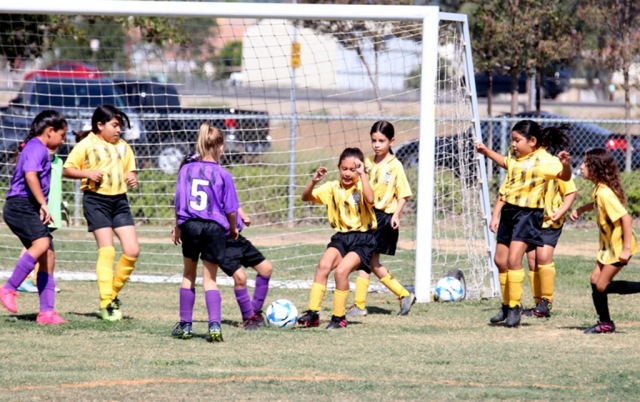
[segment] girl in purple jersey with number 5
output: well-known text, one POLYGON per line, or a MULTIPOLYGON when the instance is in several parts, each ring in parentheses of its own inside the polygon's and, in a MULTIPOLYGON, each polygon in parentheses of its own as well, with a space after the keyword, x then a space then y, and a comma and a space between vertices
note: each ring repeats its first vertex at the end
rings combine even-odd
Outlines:
POLYGON ((184 266, 183 278, 180 290, 180 322, 176 324, 172 332, 173 338, 188 339, 192 337, 192 317, 195 300, 195 282, 199 257, 203 260, 204 267, 203 280, 205 299, 209 316, 209 328, 207 339, 211 342, 221 342, 221 297, 216 284, 216 277, 219 264, 225 257, 226 236, 236 240, 238 236, 238 229, 236 225, 236 214, 239 207, 239 203, 234 183, 231 174, 218 165, 218 161, 224 149, 224 141, 221 131, 207 123, 200 125, 196 147, 196 151, 200 156, 199 160, 183 165, 178 174, 175 197, 176 225, 172 232, 172 239, 175 244, 182 243, 184 266))
POLYGON ((40 311, 36 319, 37 323, 55 325, 67 322, 54 311, 55 291, 55 282, 53 276, 55 257, 51 234, 47 225, 53 221, 47 206, 47 200, 51 183, 51 158, 48 150, 55 150, 66 140, 67 122, 57 111, 46 110, 35 116, 26 139, 18 147, 16 154, 17 165, 11 182, 3 212, 3 218, 13 233, 17 236, 27 250, 19 259, 11 276, 5 285, 0 290, 0 302, 10 312, 17 313, 16 290, 35 267, 36 263, 40 263, 38 279, 38 289, 40 297, 40 311))

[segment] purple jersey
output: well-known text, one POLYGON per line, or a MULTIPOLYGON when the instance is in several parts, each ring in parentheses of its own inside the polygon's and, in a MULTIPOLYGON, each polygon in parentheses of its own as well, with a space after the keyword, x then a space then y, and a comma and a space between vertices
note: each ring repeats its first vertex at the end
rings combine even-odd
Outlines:
POLYGON ((16 197, 27 198, 34 198, 26 182, 25 174, 28 172, 37 172, 42 192, 47 200, 51 181, 51 158, 47 147, 37 138, 32 138, 27 143, 21 152, 17 162, 16 168, 6 198, 16 197))
POLYGON ((183 165, 178 175, 175 198, 175 205, 178 226, 190 219, 212 220, 218 223, 228 232, 230 226, 226 214, 238 211, 239 204, 234 183, 230 173, 221 167, 216 162, 206 161, 197 161, 183 165))
POLYGON ((239 212, 240 211, 236 211, 236 225, 238 232, 241 232, 244 227, 244 222, 243 224, 242 218, 239 212))

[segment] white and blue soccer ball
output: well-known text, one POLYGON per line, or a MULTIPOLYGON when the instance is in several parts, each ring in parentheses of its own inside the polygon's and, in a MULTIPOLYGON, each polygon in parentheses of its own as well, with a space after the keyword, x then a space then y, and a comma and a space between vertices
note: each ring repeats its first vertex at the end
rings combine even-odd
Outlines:
POLYGON ((462 299, 464 294, 464 289, 462 283, 458 279, 451 277, 444 277, 437 282, 435 289, 435 297, 437 301, 447 302, 452 301, 458 301, 462 299))
POLYGON ((295 305, 291 301, 284 299, 279 299, 270 304, 266 311, 268 326, 285 329, 291 329, 296 325, 298 317, 298 311, 295 305))

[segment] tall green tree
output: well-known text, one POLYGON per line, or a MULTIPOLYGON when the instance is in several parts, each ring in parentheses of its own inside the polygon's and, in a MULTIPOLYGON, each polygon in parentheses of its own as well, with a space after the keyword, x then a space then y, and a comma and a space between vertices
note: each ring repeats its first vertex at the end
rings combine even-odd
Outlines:
MULTIPOLYGON (((421 31, 414 28, 408 28, 411 24, 399 22, 376 21, 322 20, 304 20, 299 22, 302 27, 309 28, 319 34, 332 36, 345 48, 355 51, 363 65, 371 82, 378 105, 379 111, 383 110, 382 100, 378 83, 378 55, 386 49, 385 37, 396 32, 403 31, 403 39, 419 39, 421 31), (372 47, 374 59, 373 64, 368 61, 365 54, 365 50, 368 45, 372 47)), ((333 4, 356 4, 407 5, 412 4, 412 0, 334 0, 333 4)), ((300 3, 324 3, 324 0, 304 0, 300 3)))
POLYGON ((534 25, 533 35, 535 35, 534 50, 529 61, 529 66, 534 68, 536 72, 536 97, 535 102, 537 111, 539 116, 541 107, 542 83, 543 75, 555 72, 555 66, 562 62, 572 61, 579 56, 582 45, 582 34, 577 30, 576 19, 577 3, 563 0, 542 0, 540 4, 539 13, 534 25))
MULTIPOLYGON (((631 110, 630 93, 631 88, 630 79, 630 72, 631 64, 640 58, 640 2, 636 0, 586 0, 580 9, 580 15, 584 21, 588 20, 598 28, 597 40, 591 42, 593 54, 597 55, 601 63, 608 67, 609 72, 621 71, 623 76, 623 82, 625 119, 630 119, 631 110)), ((631 171, 631 147, 628 145, 625 159, 625 171, 631 171)), ((627 144, 631 144, 631 136, 630 127, 626 124, 625 131, 627 144)))

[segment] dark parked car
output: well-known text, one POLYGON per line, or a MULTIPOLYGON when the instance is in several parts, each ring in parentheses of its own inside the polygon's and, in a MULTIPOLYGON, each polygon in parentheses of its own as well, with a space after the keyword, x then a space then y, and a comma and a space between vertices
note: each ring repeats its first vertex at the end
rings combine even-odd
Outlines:
POLYGON ((238 160, 248 156, 260 154, 271 148, 271 138, 269 134, 269 121, 267 113, 233 108, 181 108, 179 93, 174 85, 146 79, 114 79, 117 88, 123 93, 128 106, 142 117, 148 142, 147 154, 151 163, 166 173, 175 173, 185 155, 193 152, 199 127, 204 122, 208 122, 222 131, 225 137, 225 154, 229 159, 238 160))
POLYGON ((131 111, 127 109, 126 104, 114 86, 112 81, 105 79, 97 79, 45 77, 36 74, 28 81, 24 85, 17 97, 11 101, 8 107, 0 109, 0 162, 5 168, 11 162, 14 152, 18 145, 26 137, 32 120, 40 112, 47 109, 53 109, 64 115, 68 123, 67 142, 60 147, 58 152, 62 157, 66 156, 75 143, 74 131, 81 131, 91 128, 91 117, 96 107, 102 104, 111 104, 130 114, 131 126, 122 133, 122 137, 131 145, 136 152, 139 145, 146 142, 143 126, 131 111))
MULTIPOLYGON (((625 165, 626 141, 624 134, 613 132, 603 127, 589 123, 583 123, 569 117, 545 112, 541 112, 539 118, 536 117, 536 112, 532 111, 516 114, 517 119, 526 119, 537 120, 541 126, 556 126, 566 122, 569 128, 568 133, 573 141, 573 145, 569 151, 571 155, 574 172, 579 172, 579 166, 582 162, 584 156, 589 149, 601 147, 609 149, 617 161, 619 166, 620 170, 624 170, 625 165), (548 122, 543 119, 555 119, 563 121, 561 122, 548 122)), ((634 137, 632 140, 632 169, 640 169, 640 138, 634 137)), ((484 122, 482 125, 483 138, 487 138, 488 132, 488 125, 484 122)), ((494 145, 497 136, 497 128, 494 123, 494 145)))
MULTIPOLYGON (((551 75, 542 75, 541 96, 545 98, 555 99, 561 93, 568 91, 570 84, 570 76, 567 70, 558 67, 551 75)), ((496 74, 493 77, 493 94, 506 93, 511 93, 511 79, 510 75, 496 74)), ((476 92, 478 97, 486 97, 488 93, 488 74, 485 72, 475 75, 476 92)), ((518 93, 526 93, 526 72, 521 72, 518 77, 518 93)))
MULTIPOLYGON (((538 119, 535 112, 524 112, 516 115, 516 118, 536 120, 543 126, 559 125, 566 122, 569 128, 568 133, 574 142, 570 150, 573 170, 578 174, 580 165, 586 152, 591 148, 602 147, 609 149, 616 159, 622 171, 625 166, 626 140, 624 134, 616 133, 594 124, 580 122, 568 117, 542 112, 538 119), (548 122, 544 119, 557 119, 563 122, 548 122)), ((442 136, 436 137, 435 148, 435 160, 438 167, 457 168, 459 158, 472 158, 474 151, 474 139, 470 131, 462 135, 442 136)), ((406 168, 413 166, 417 167, 419 162, 419 140, 405 143, 396 149, 396 155, 406 168)), ((503 131, 501 122, 493 122, 492 126, 493 138, 491 148, 501 152, 503 139, 502 135, 503 131)), ((634 137, 632 143, 632 169, 640 169, 640 138, 634 137)), ((489 134, 489 123, 482 120, 481 125, 482 141, 487 145, 489 134)), ((508 150, 511 145, 510 140, 510 129, 514 123, 510 121, 504 121, 507 125, 507 142, 504 148, 508 150)))

